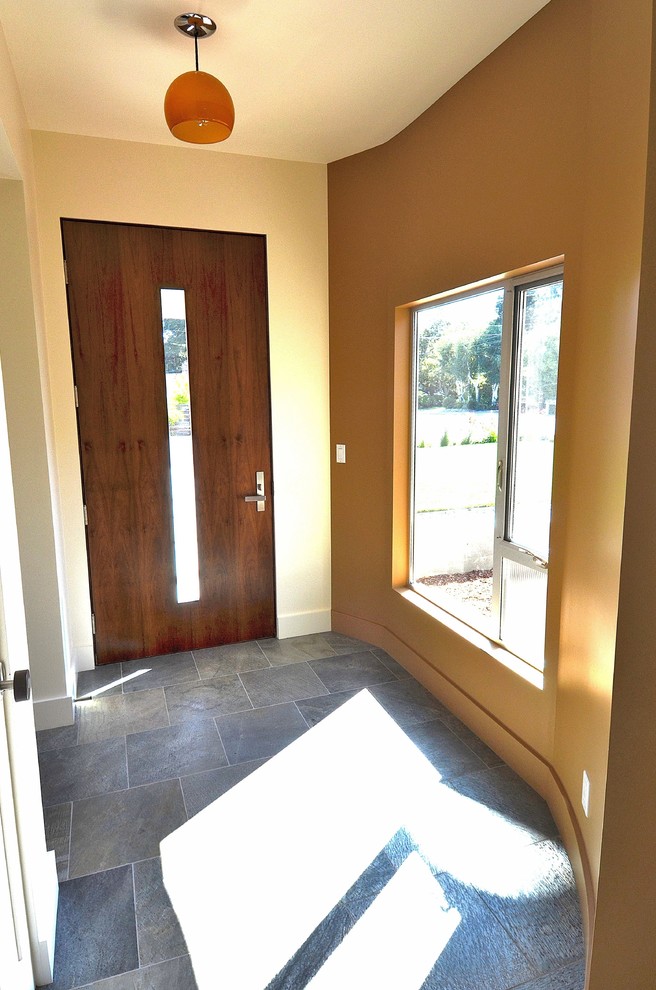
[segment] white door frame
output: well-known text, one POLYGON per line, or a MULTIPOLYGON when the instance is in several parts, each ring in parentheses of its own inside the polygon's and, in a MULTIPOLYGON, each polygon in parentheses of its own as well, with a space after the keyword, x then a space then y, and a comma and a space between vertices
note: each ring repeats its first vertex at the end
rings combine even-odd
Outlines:
MULTIPOLYGON (((36 739, 32 700, 16 703, 11 690, 5 690, 2 699, 3 716, 0 722, 0 808, 9 891, 0 865, 0 898, 4 884, 5 896, 10 892, 15 927, 9 922, 6 935, 0 937, 0 945, 10 954, 3 958, 3 971, 0 977, 0 990, 20 990, 52 983, 58 892, 55 853, 46 850, 36 739), (5 976, 4 966, 5 957, 11 960, 14 972, 5 976)), ((0 654, 9 678, 18 670, 29 669, 29 664, 7 426, 1 368, 0 363, 0 654)))

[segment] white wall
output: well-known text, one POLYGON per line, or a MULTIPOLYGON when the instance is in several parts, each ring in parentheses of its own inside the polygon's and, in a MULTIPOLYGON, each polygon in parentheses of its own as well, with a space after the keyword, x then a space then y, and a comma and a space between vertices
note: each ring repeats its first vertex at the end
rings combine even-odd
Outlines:
MULTIPOLYGON (((0 178, 0 352, 4 369, 7 416, 14 485, 28 640, 37 714, 41 701, 66 698, 69 680, 63 634, 64 623, 58 579, 58 570, 48 458, 46 409, 42 398, 39 348, 35 322, 28 238, 22 181, 0 178)), ((71 704, 59 703, 59 720, 72 721, 71 704)))
POLYGON ((281 637, 330 628, 329 442, 326 170, 324 166, 236 156, 205 148, 175 148, 40 132, 33 133, 40 257, 59 498, 63 534, 65 577, 71 643, 77 670, 92 666, 90 611, 66 298, 62 262, 60 218, 65 217, 259 233, 267 235, 269 293, 278 622, 281 637))

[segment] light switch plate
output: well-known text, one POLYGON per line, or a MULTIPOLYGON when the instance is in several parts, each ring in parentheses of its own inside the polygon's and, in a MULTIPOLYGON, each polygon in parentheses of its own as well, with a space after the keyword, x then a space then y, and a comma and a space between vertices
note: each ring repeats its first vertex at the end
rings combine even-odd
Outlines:
POLYGON ((336 446, 336 463, 346 463, 346 445, 337 443, 336 446))

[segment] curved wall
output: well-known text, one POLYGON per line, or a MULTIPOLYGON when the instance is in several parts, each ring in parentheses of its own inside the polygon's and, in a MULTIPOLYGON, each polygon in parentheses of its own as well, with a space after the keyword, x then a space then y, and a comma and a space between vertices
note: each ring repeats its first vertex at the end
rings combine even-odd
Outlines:
POLYGON ((616 0, 554 0, 402 133, 385 145, 329 166, 329 201, 332 419, 333 441, 348 444, 347 464, 334 466, 332 491, 333 625, 385 645, 549 798, 592 906, 599 869, 608 749, 644 204, 650 61, 651 3, 641 0, 627 7, 616 0), (565 280, 555 457, 546 669, 543 685, 530 682, 493 655, 481 638, 466 636, 402 590, 406 580, 407 510, 408 323, 403 308, 415 300, 563 255, 565 280), (591 817, 585 818, 579 801, 583 769, 591 778, 591 817))

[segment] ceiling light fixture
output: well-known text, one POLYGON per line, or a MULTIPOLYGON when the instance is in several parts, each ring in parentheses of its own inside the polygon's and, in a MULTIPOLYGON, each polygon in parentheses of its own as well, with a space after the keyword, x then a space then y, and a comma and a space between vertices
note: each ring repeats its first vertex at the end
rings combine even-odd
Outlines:
POLYGON ((205 15, 197 13, 184 13, 175 18, 174 25, 182 33, 194 39, 195 49, 195 71, 186 72, 175 79, 168 88, 164 103, 166 121, 172 134, 181 141, 198 144, 218 143, 230 137, 234 124, 234 107, 232 99, 224 84, 210 74, 200 71, 198 67, 198 40, 212 35, 216 29, 215 21, 205 15))

